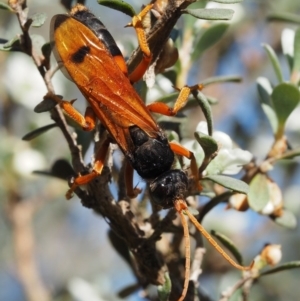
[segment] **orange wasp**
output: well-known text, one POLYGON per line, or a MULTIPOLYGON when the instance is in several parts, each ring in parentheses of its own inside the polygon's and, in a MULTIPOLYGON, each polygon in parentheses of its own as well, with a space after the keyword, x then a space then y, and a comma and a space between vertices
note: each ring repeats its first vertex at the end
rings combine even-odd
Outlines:
POLYGON ((120 51, 112 37, 100 20, 97 18, 82 5, 77 5, 72 10, 70 15, 55 15, 51 22, 51 37, 54 42, 54 52, 58 62, 63 64, 66 73, 75 83, 89 104, 84 117, 72 106, 72 102, 56 99, 64 111, 85 130, 91 131, 94 127, 98 118, 110 135, 103 143, 95 158, 92 172, 76 178, 67 193, 68 200, 76 188, 80 185, 86 184, 96 177, 101 174, 111 139, 117 143, 127 160, 126 185, 128 197, 137 196, 138 190, 133 188, 132 177, 134 170, 149 183, 150 191, 153 201, 165 209, 175 207, 180 216, 183 225, 186 248, 186 267, 183 291, 179 301, 184 300, 188 288, 190 261, 190 246, 188 226, 184 214, 186 214, 197 228, 220 253, 234 266, 243 270, 251 268, 241 266, 235 263, 222 249, 203 228, 189 211, 185 199, 188 188, 188 177, 184 172, 178 169, 172 169, 175 154, 186 157, 191 160, 191 170, 197 186, 199 181, 198 171, 194 154, 180 145, 168 141, 164 133, 152 116, 151 112, 161 113, 170 116, 175 115, 185 104, 192 88, 186 87, 182 88, 173 109, 164 104, 156 102, 146 106, 131 84, 139 79, 151 62, 151 55, 142 26, 142 20, 152 7, 152 5, 146 6, 139 15, 133 17, 131 24, 136 30, 143 56, 143 60, 132 73, 128 75, 125 61, 120 51), (76 30, 76 39, 71 35, 76 30))

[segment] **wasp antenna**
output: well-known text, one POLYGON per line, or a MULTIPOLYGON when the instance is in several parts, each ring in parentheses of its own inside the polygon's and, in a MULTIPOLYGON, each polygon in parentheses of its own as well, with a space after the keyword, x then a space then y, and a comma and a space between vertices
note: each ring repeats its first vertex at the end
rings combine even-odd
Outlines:
POLYGON ((185 212, 188 216, 189 218, 195 226, 202 234, 208 241, 223 257, 225 259, 233 266, 238 269, 241 270, 245 271, 246 270, 251 270, 251 269, 253 266, 253 262, 248 266, 243 266, 235 262, 223 249, 212 237, 197 220, 186 208, 185 212))
POLYGON ((208 241, 223 257, 225 259, 233 266, 238 269, 243 271, 252 269, 254 262, 253 262, 248 266, 243 266, 235 262, 223 249, 212 237, 198 221, 189 211, 186 202, 182 200, 179 200, 175 202, 175 207, 178 212, 181 213, 184 211, 191 221, 195 226, 202 234, 208 241))
POLYGON ((185 275, 183 289, 181 297, 177 300, 179 301, 183 301, 186 295, 188 288, 189 281, 190 275, 190 239, 188 225, 185 217, 182 211, 178 211, 178 212, 180 216, 184 232, 185 246, 185 275))

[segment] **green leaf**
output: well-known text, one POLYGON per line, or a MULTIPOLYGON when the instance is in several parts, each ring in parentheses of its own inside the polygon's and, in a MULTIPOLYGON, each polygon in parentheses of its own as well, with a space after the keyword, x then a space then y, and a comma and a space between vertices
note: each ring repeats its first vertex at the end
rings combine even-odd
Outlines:
POLYGON ((300 156, 300 149, 298 148, 296 149, 295 149, 287 151, 279 157, 275 159, 277 160, 275 161, 278 161, 284 159, 292 159, 296 157, 300 156))
POLYGON ((234 82, 238 83, 242 81, 242 77, 233 75, 231 76, 221 76, 211 77, 203 81, 201 84, 205 87, 211 84, 227 82, 234 82))
POLYGON ((217 98, 207 95, 206 96, 206 97, 208 101, 209 104, 212 105, 218 104, 219 102, 217 98))
POLYGON ((260 102, 263 110, 265 114, 269 121, 273 131, 273 133, 276 133, 278 126, 278 121, 277 116, 273 108, 273 105, 271 97, 272 89, 271 84, 267 78, 263 77, 259 77, 257 80, 257 86, 260 102))
POLYGON ((172 288, 172 283, 168 273, 167 271, 164 275, 165 281, 163 285, 159 285, 157 289, 158 289, 158 296, 160 301, 167 301, 169 300, 169 296, 172 288))
POLYGON ((176 70, 172 69, 168 69, 166 72, 165 70, 163 74, 162 72, 162 76, 166 77, 169 81, 170 79, 170 81, 174 86, 176 83, 177 74, 176 70))
POLYGON ((197 141, 201 146, 205 154, 205 158, 209 158, 218 151, 218 145, 216 141, 210 136, 207 135, 200 132, 195 132, 194 135, 197 141))
POLYGON ((196 96, 196 93, 195 95, 193 94, 199 105, 206 119, 208 128, 208 133, 211 137, 212 136, 213 130, 213 121, 212 116, 211 107, 207 99, 203 93, 202 92, 198 92, 196 96))
POLYGON ((259 212, 265 207, 270 200, 268 180, 267 176, 264 174, 258 173, 252 180, 250 183, 248 197, 249 205, 254 211, 259 212))
MULTIPOLYGON (((45 96, 43 100, 34 108, 34 112, 37 113, 41 113, 49 111, 54 108, 57 104, 57 102, 53 99, 49 97, 45 96)), ((60 95, 55 95, 57 96, 62 99, 64 98, 60 95)))
POLYGON ((217 232, 213 230, 212 229, 211 234, 214 236, 231 252, 233 256, 240 265, 243 265, 243 259, 241 254, 237 248, 234 244, 228 237, 223 234, 217 232))
POLYGON ((168 103, 169 103, 177 99, 179 94, 179 92, 174 92, 172 93, 168 93, 167 95, 163 96, 156 100, 159 102, 168 103))
POLYGON ((266 104, 270 106, 272 106, 272 103, 271 94, 273 90, 270 82, 267 78, 263 77, 258 77, 257 82, 258 93, 260 98, 260 102, 266 104))
POLYGON ((172 130, 173 131, 168 132, 168 137, 167 135, 168 141, 175 141, 179 142, 180 140, 179 136, 177 132, 172 130))
POLYGON ((275 52, 271 46, 267 44, 262 44, 262 45, 266 51, 269 58, 271 62, 278 80, 281 84, 284 81, 281 69, 278 58, 275 52))
POLYGON ((22 137, 22 140, 27 141, 29 141, 41 135, 51 129, 58 126, 57 125, 56 123, 52 123, 54 124, 50 124, 37 129, 29 133, 22 137))
POLYGON ((298 14, 286 13, 272 13, 268 15, 267 18, 268 21, 280 21, 287 22, 291 23, 300 24, 300 16, 298 14))
POLYGON ((278 85, 274 88, 272 93, 271 96, 273 102, 273 106, 277 116, 279 124, 278 127, 277 133, 281 135, 284 130, 284 127, 287 119, 296 107, 298 106, 300 98, 300 94, 299 89, 295 86, 291 84, 287 83, 283 83, 278 85))
MULTIPOLYGON (((117 295, 122 299, 124 299, 128 297, 133 294, 140 289, 140 285, 138 283, 134 283, 134 284, 129 285, 123 288, 119 291, 118 291, 117 295)), ((130 263, 131 265, 131 262, 130 263)))
POLYGON ((227 188, 240 193, 247 194, 249 189, 249 185, 244 182, 240 180, 230 177, 222 175, 208 175, 204 177, 203 180, 210 180, 227 188))
POLYGON ((0 50, 5 51, 22 51, 22 49, 20 41, 19 36, 17 36, 12 39, 13 40, 8 41, 8 40, 1 39, 0 44, 0 50))
POLYGON ((282 215, 279 217, 272 217, 273 220, 278 224, 286 228, 293 229, 295 229, 297 225, 297 220, 294 214, 291 212, 285 209, 284 208, 282 215))
POLYGON ((295 33, 294 44, 294 54, 293 67, 293 71, 296 72, 300 72, 300 28, 298 28, 295 33))
POLYGON ((186 9, 182 10, 183 13, 187 13, 196 18, 206 20, 230 20, 232 17, 234 13, 235 12, 231 9, 209 9, 205 8, 203 9, 186 9))
POLYGON ((227 4, 241 3, 243 0, 209 0, 212 2, 227 4))
POLYGON ((264 276, 267 275, 272 274, 283 271, 298 268, 300 268, 300 261, 291 261, 293 262, 288 262, 276 267, 271 269, 267 271, 262 272, 261 271, 260 276, 264 276))
POLYGON ((121 0, 98 0, 98 2, 99 4, 113 9, 124 13, 125 14, 131 17, 135 16, 136 14, 136 13, 132 6, 129 4, 121 0))
POLYGON ((44 13, 37 13, 35 14, 31 17, 32 21, 31 25, 32 27, 36 27, 37 28, 42 26, 45 22, 47 18, 47 15, 44 13))
POLYGON ((52 51, 51 43, 49 42, 50 43, 46 43, 42 46, 41 51, 42 49, 42 54, 44 55, 45 59, 49 61, 50 60, 50 56, 52 51))
POLYGON ((0 2, 0 9, 7 10, 13 12, 15 11, 10 7, 11 6, 5 3, 1 2, 0 2))
POLYGON ((66 180, 73 176, 76 176, 76 174, 69 162, 64 159, 58 159, 52 166, 50 171, 35 171, 32 173, 42 175, 51 176, 59 178, 63 180, 66 180))
POLYGON ((212 46, 220 40, 230 25, 226 23, 218 23, 212 25, 208 28, 205 30, 196 43, 194 48, 194 52, 192 54, 192 61, 196 60, 197 59, 201 56, 203 52, 212 46))

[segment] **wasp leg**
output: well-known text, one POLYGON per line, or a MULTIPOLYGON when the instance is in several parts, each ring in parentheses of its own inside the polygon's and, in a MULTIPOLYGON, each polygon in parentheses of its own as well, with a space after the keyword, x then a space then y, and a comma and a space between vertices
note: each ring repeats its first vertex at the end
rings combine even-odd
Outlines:
POLYGON ((74 191, 78 186, 87 184, 88 183, 95 178, 101 174, 103 169, 106 156, 107 155, 110 143, 110 139, 105 139, 99 150, 96 155, 94 164, 92 172, 86 175, 76 177, 70 188, 66 194, 66 198, 69 199, 71 198, 74 191))
POLYGON ((179 214, 180 216, 184 232, 185 248, 185 272, 183 290, 181 296, 178 300, 179 301, 183 301, 185 298, 188 290, 190 274, 190 240, 188 224, 187 225, 186 217, 183 210, 182 211, 179 205, 178 207, 178 201, 175 201, 175 208, 179 214))
POLYGON ((179 95, 177 99, 173 108, 172 108, 161 102, 154 102, 148 105, 147 108, 152 112, 159 113, 163 115, 169 116, 173 116, 177 114, 179 110, 183 108, 186 104, 188 100, 189 95, 193 92, 199 90, 199 91, 203 89, 203 84, 198 84, 200 85, 189 86, 185 86, 181 89, 175 89, 180 91, 179 95))
POLYGON ((145 73, 151 62, 152 56, 150 49, 147 42, 146 35, 145 31, 143 27, 143 20, 147 14, 152 8, 154 4, 149 4, 137 15, 132 18, 132 22, 128 24, 127 23, 127 27, 134 27, 135 30, 137 35, 139 45, 141 50, 143 54, 143 58, 142 60, 135 69, 130 73, 129 78, 132 83, 136 82, 141 79, 144 73, 145 73))
POLYGON ((95 128, 96 120, 96 116, 94 112, 91 107, 87 107, 86 111, 84 116, 76 109, 73 107, 73 103, 74 103, 76 99, 71 101, 68 101, 62 100, 58 97, 54 95, 51 95, 51 99, 52 98, 56 101, 66 114, 69 117, 79 125, 86 131, 90 131, 94 129, 95 128))
POLYGON ((213 238, 198 221, 194 216, 188 209, 188 207, 185 201, 183 200, 176 200, 174 205, 177 212, 182 213, 183 213, 188 216, 188 217, 197 229, 207 240, 223 257, 226 260, 233 266, 238 269, 244 271, 250 270, 253 268, 254 262, 254 261, 248 266, 243 266, 235 262, 223 249, 213 238))
POLYGON ((190 151, 186 148, 181 145, 178 144, 173 142, 169 142, 169 144, 173 152, 178 155, 183 156, 191 160, 191 166, 190 164, 191 171, 198 189, 200 192, 202 189, 202 187, 199 182, 199 173, 195 157, 193 152, 190 151))

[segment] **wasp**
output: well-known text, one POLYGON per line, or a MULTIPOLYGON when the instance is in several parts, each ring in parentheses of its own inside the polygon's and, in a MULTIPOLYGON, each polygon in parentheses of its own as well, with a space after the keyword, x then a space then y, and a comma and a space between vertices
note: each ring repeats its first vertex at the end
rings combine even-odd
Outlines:
POLYGON ((132 73, 128 74, 125 60, 111 35, 101 21, 97 18, 83 5, 76 5, 69 15, 55 15, 51 22, 51 38, 54 42, 54 53, 58 62, 63 65, 66 75, 73 80, 89 104, 84 116, 75 109, 72 102, 59 99, 57 101, 66 114, 76 122, 85 130, 89 131, 93 129, 98 119, 108 132, 109 136, 103 143, 95 158, 92 171, 88 174, 78 176, 73 182, 66 196, 69 200, 77 187, 88 183, 102 172, 106 156, 112 139, 116 142, 126 158, 127 164, 126 168, 127 172, 126 185, 128 197, 135 197, 139 191, 133 187, 132 175, 134 169, 148 183, 153 201, 163 208, 175 208, 179 214, 183 225, 186 248, 186 267, 183 291, 179 301, 184 300, 188 288, 190 259, 189 244, 189 232, 185 214, 192 222, 197 228, 220 253, 234 266, 243 270, 251 268, 241 266, 234 262, 210 236, 189 211, 185 199, 188 189, 189 180, 185 172, 179 169, 172 169, 175 155, 184 156, 191 160, 191 171, 197 186, 199 181, 197 164, 193 153, 187 149, 175 143, 168 141, 163 130, 159 126, 151 114, 155 112, 170 116, 175 115, 184 106, 191 91, 191 87, 185 87, 181 89, 173 109, 163 103, 155 102, 146 106, 131 84, 139 80, 151 62, 152 56, 142 26, 142 20, 151 9, 152 5, 146 6, 130 23, 136 30, 140 47, 143 53, 143 60, 132 73), (72 32, 76 32, 76 37, 73 36, 72 32))

